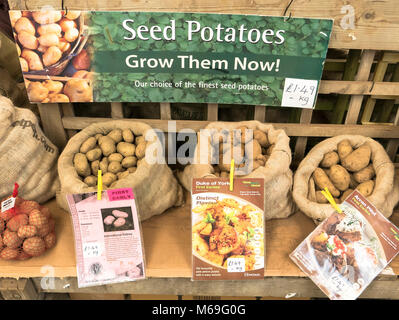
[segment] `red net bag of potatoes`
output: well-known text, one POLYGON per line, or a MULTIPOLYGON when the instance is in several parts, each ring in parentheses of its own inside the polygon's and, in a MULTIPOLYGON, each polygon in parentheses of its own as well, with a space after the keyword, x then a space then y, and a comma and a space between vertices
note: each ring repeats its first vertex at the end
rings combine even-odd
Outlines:
POLYGON ((55 221, 52 217, 48 208, 40 205, 36 201, 27 200, 17 197, 14 208, 8 210, 0 213, 0 259, 9 260, 26 260, 43 254, 54 246, 56 242, 55 225, 55 221))
POLYGON ((355 188, 360 192, 383 213, 386 218, 390 217, 399 198, 399 181, 395 179, 394 165, 384 149, 378 142, 368 137, 357 135, 339 135, 325 140, 316 145, 301 162, 294 176, 293 198, 299 209, 318 223, 330 216, 335 211, 320 192, 327 187, 337 203, 341 203, 355 188))
POLYGON ((183 172, 179 172, 178 176, 180 181, 187 190, 191 190, 192 178, 217 177, 228 178, 230 169, 230 159, 225 160, 225 155, 229 148, 234 150, 230 152, 235 161, 237 178, 263 178, 265 190, 265 218, 267 219, 287 217, 294 212, 295 208, 292 198, 292 189, 293 175, 290 169, 291 159, 291 151, 289 145, 289 138, 283 130, 277 130, 271 125, 261 123, 257 121, 245 121, 241 122, 212 122, 206 128, 210 133, 214 132, 209 138, 205 137, 205 143, 198 143, 195 150, 194 163, 186 166, 183 172), (240 168, 243 169, 246 161, 251 162, 252 166, 248 168, 247 172, 238 172, 240 168), (252 156, 249 156, 248 147, 253 148, 252 156), (247 135, 245 130, 252 131, 252 135, 247 135), (233 141, 233 147, 226 141, 233 141), (224 156, 217 161, 213 158, 224 156), (237 134, 241 136, 235 140, 237 134))

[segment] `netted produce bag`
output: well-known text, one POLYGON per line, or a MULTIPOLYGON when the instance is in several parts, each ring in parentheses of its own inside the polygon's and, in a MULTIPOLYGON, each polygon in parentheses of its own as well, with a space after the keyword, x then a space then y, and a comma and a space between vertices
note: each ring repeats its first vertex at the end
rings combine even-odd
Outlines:
POLYGON ((24 199, 33 200, 42 203, 53 197, 59 187, 59 182, 57 174, 57 165, 58 151, 57 147, 48 140, 44 135, 39 125, 38 119, 30 110, 22 108, 15 107, 9 99, 0 95, 0 159, 1 163, 0 170, 0 198, 5 197, 12 193, 14 182, 18 182, 20 186, 19 193, 24 199))
POLYGON ((267 219, 287 217, 294 212, 295 208, 292 198, 292 188, 293 176, 290 166, 292 157, 289 145, 289 138, 283 130, 277 130, 271 125, 261 123, 257 121, 245 121, 243 122, 212 122, 205 128, 209 134, 209 139, 206 134, 199 134, 198 143, 195 150, 193 163, 185 167, 184 171, 178 174, 179 179, 185 188, 190 191, 193 178, 216 177, 229 178, 231 157, 235 162, 235 178, 263 178, 265 189, 265 218, 267 219))
POLYGON ((55 221, 51 216, 50 210, 46 207, 34 201, 27 200, 17 197, 15 203, 15 207, 0 213, 0 259, 7 260, 25 260, 42 255, 56 244, 55 221))
POLYGON ((357 135, 340 135, 325 140, 316 145, 301 162, 295 174, 294 180, 293 197, 299 209, 318 223, 333 214, 334 210, 320 191, 327 187, 337 203, 341 203, 355 188, 361 193, 383 213, 386 218, 390 217, 399 198, 399 190, 393 186, 395 173, 393 164, 383 147, 376 141, 368 137, 357 135))
POLYGON ((183 195, 182 189, 160 153, 160 142, 154 130, 146 124, 127 120, 114 120, 92 124, 72 137, 59 158, 58 165, 61 189, 57 194, 57 203, 68 212, 68 206, 66 198, 66 194, 87 193, 97 191, 97 175, 99 168, 102 172, 103 189, 133 188, 140 213, 140 220, 145 220, 162 213, 170 207, 182 205, 183 195))

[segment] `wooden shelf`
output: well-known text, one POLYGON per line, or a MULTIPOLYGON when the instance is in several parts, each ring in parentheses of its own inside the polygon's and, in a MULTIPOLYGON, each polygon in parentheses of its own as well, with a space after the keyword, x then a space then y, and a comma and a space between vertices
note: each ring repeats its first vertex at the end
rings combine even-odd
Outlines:
MULTIPOLYGON (((147 267, 147 280, 114 285, 100 286, 81 289, 77 288, 75 253, 71 221, 69 213, 59 208, 54 199, 46 204, 54 214, 57 224, 56 230, 58 238, 56 247, 41 257, 25 261, 15 262, 0 261, 0 277, 21 278, 32 278, 39 289, 41 285, 41 278, 47 276, 55 276, 54 287, 45 289, 46 292, 132 293, 141 294, 169 294, 243 296, 269 296, 282 297, 291 292, 296 292, 298 297, 324 297, 323 293, 304 275, 288 256, 315 227, 313 221, 299 211, 286 219, 277 219, 266 222, 266 265, 265 278, 263 282, 247 280, 243 281, 216 281, 211 283, 207 281, 191 282, 191 268, 190 205, 187 193, 186 202, 182 207, 172 208, 163 214, 152 218, 142 223, 147 267)), ((361 297, 399 298, 399 256, 384 271, 366 291, 361 297)), ((399 226, 399 212, 395 212, 392 221, 399 226)))

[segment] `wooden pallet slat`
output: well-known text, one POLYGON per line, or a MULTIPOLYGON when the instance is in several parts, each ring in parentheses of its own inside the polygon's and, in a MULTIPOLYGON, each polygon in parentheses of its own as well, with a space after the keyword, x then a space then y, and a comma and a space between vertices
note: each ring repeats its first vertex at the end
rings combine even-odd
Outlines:
MULTIPOLYGON (((362 81, 368 80, 371 68, 375 54, 375 50, 364 50, 362 54, 358 71, 355 80, 359 81, 360 80, 364 80, 362 81)), ((353 95, 350 101, 346 118, 345 123, 348 124, 356 124, 358 119, 363 99, 363 95, 353 95)))
POLYGON ((172 119, 171 114, 171 107, 170 103, 160 103, 160 118, 163 120, 170 120, 172 119))
MULTIPOLYGON (((63 103, 62 105, 61 103, 62 111, 64 116, 73 117, 75 116, 74 107, 72 103, 63 103)), ((71 138, 73 135, 77 133, 77 131, 75 130, 66 130, 66 131, 68 138, 71 138)))
MULTIPOLYGON (((330 137, 339 134, 358 134, 378 138, 390 138, 399 139, 399 130, 398 130, 392 126, 382 125, 351 125, 319 124, 280 123, 273 123, 273 127, 285 130, 288 136, 299 137, 330 137)), ((64 117, 62 121, 65 128, 80 130, 95 122, 104 121, 104 118, 72 117, 64 117)), ((210 121, 177 120, 176 123, 176 129, 180 130, 188 128, 198 131, 208 125, 210 121)), ((164 120, 158 119, 128 119, 132 121, 140 121, 148 124, 165 132, 168 132, 168 124, 164 120)))
POLYGON ((258 106, 255 106, 254 116, 254 120, 256 120, 261 122, 265 122, 266 114, 266 106, 262 106, 256 105, 258 106))
MULTIPOLYGON (((364 108, 361 120, 362 124, 364 122, 370 121, 375 106, 376 100, 373 96, 369 97, 368 97, 365 105, 364 108)), ((373 80, 374 82, 378 82, 383 81, 384 78, 387 70, 388 64, 388 62, 384 61, 384 55, 379 63, 378 61, 377 67, 374 74, 373 80)))
POLYGON ((208 104, 207 107, 207 120, 210 121, 217 121, 218 119, 218 104, 208 104))
MULTIPOLYGON (((345 69, 342 80, 344 81, 353 80, 356 74, 358 67, 359 61, 361 54, 361 50, 357 50, 353 49, 354 50, 349 50, 348 57, 345 65, 345 69)), ((332 122, 335 123, 343 123, 344 115, 347 109, 350 97, 347 95, 340 95, 337 100, 334 111, 332 122)))
MULTIPOLYGON (((294 153, 294 159, 293 161, 294 165, 298 165, 299 163, 303 158, 305 153, 307 142, 307 137, 298 137, 296 143, 294 153)), ((301 114, 300 120, 300 124, 310 124, 312 119, 313 111, 312 109, 302 109, 301 114)))
POLYGON ((43 127, 44 133, 61 151, 67 142, 67 135, 63 126, 61 106, 59 104, 47 103, 45 104, 38 104, 38 108, 43 127))
POLYGON ((111 105, 111 117, 114 119, 123 119, 124 117, 123 110, 123 106, 121 102, 112 102, 111 105))

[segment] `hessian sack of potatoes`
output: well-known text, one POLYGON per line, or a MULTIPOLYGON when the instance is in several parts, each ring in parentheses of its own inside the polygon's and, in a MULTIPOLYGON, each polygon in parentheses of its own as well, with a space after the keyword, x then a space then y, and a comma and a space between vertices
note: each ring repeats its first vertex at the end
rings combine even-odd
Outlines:
MULTIPOLYGON (((104 185, 107 172, 103 170, 103 190, 110 189, 129 188, 133 189, 141 221, 148 219, 153 216, 160 214, 172 206, 180 206, 183 202, 183 192, 182 188, 178 183, 171 170, 165 162, 153 161, 147 162, 146 157, 137 161, 137 169, 133 172, 126 171, 108 186, 104 185)), ((85 156, 82 152, 82 144, 87 141, 89 137, 103 136, 107 136, 111 131, 129 129, 136 138, 140 136, 142 139, 148 132, 154 138, 146 143, 146 150, 159 150, 151 144, 161 144, 152 128, 145 123, 126 120, 113 120, 104 122, 95 123, 87 127, 72 137, 61 154, 58 162, 58 166, 61 188, 57 195, 57 203, 66 210, 68 210, 66 198, 66 194, 85 193, 96 192, 97 188, 96 183, 91 185, 84 181, 75 168, 74 162, 78 153, 83 159, 85 156)), ((91 168, 91 177, 96 176, 98 169, 91 168)), ((102 156, 108 158, 111 156, 107 154, 102 156)), ((99 148, 97 144, 92 151, 99 148)), ((90 158, 89 151, 85 154, 90 158)), ((112 153, 119 153, 116 150, 112 153)))
MULTIPOLYGON (((295 211, 295 206, 292 197, 292 192, 293 174, 290 168, 292 158, 289 143, 289 138, 283 130, 277 130, 271 125, 261 123, 258 121, 244 121, 242 122, 213 122, 207 125, 206 129, 214 129, 218 132, 222 130, 232 132, 240 128, 244 128, 261 131, 266 135, 267 145, 262 146, 262 152, 259 156, 263 159, 261 163, 254 166, 252 171, 248 174, 234 176, 240 178, 263 178, 265 191, 265 218, 267 219, 287 217, 295 211), (268 151, 263 152, 267 146, 268 151)), ((192 179, 197 178, 221 176, 216 170, 218 166, 212 166, 210 159, 207 164, 200 164, 201 154, 211 154, 212 150, 211 143, 197 144, 194 156, 195 162, 185 167, 184 171, 178 173, 178 178, 187 190, 191 190, 192 179)), ((228 174, 222 171, 221 173, 228 174)))
POLYGON ((32 200, 42 203, 53 197, 59 187, 59 181, 57 175, 57 167, 58 149, 43 133, 39 125, 38 119, 30 110, 22 108, 15 107, 9 98, 0 96, 0 194, 0 198, 6 197, 12 194, 15 182, 19 183, 19 196, 28 200, 32 200))
POLYGON ((322 175, 335 183, 329 187, 334 190, 329 190, 338 203, 342 202, 355 188, 360 192, 383 213, 386 218, 391 216, 394 208, 399 199, 399 182, 395 176, 394 166, 382 145, 371 138, 359 135, 340 135, 326 139, 315 146, 311 150, 299 165, 294 177, 293 197, 300 210, 313 219, 315 223, 319 223, 332 214, 335 210, 329 203, 320 196, 321 188, 316 182, 317 178, 314 174, 316 170, 322 175), (336 157, 332 164, 328 164, 327 155, 336 157), (349 145, 349 151, 339 148, 349 145), (334 177, 335 171, 341 171, 338 175, 334 177))

